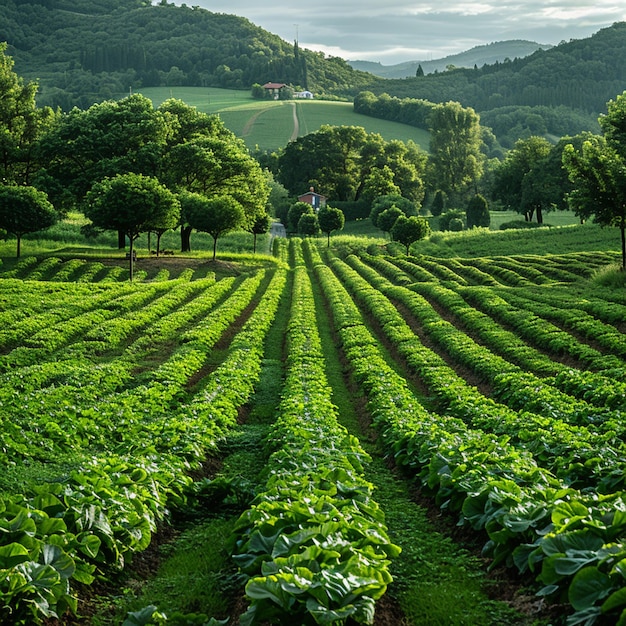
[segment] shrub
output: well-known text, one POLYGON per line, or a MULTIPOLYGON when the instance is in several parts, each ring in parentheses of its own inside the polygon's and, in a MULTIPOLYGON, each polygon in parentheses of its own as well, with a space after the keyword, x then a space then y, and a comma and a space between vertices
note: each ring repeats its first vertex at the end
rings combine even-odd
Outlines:
POLYGON ((488 205, 486 200, 481 194, 477 194, 469 201, 466 211, 467 228, 480 227, 490 227, 490 215, 488 205))
POLYGON ((443 212, 445 208, 445 199, 446 201, 445 193, 441 190, 437 190, 432 203, 431 208, 431 214, 436 217, 440 216, 443 212))
POLYGON ((452 230, 450 223, 454 220, 460 220, 463 227, 459 228, 456 225, 456 230, 463 230, 464 226, 464 221, 465 215, 464 211, 456 209, 448 211, 439 217, 439 230, 445 231, 446 230, 452 230))
POLYGON ((622 289, 626 287, 626 273, 620 265, 616 264, 607 266, 597 269, 592 276, 592 280, 593 282, 602 286, 611 288, 622 289))

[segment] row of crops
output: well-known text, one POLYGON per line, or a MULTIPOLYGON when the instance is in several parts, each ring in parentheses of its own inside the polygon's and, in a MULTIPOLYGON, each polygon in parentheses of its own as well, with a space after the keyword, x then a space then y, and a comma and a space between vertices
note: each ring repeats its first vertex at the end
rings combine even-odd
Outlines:
MULTIPOLYGON (((317 255, 316 269, 332 307, 335 326, 358 381, 370 400, 370 411, 390 455, 418 479, 439 505, 459 517, 459 522, 489 536, 483 551, 492 559, 492 567, 502 563, 534 574, 540 585, 539 594, 574 607, 569 624, 591 624, 610 615, 618 622, 626 604, 626 510, 623 496, 625 461, 623 413, 626 409, 625 295, 608 292, 598 295, 573 293, 575 286, 542 281, 549 291, 539 289, 519 271, 517 288, 469 286, 464 271, 445 269, 446 281, 424 280, 425 263, 375 257, 332 259, 325 265, 317 255), (417 398, 404 379, 386 365, 380 349, 381 341, 390 346, 404 366, 408 378, 416 377, 428 389, 428 397, 417 398)), ((499 270, 490 274, 496 283, 499 270)))
MULTIPOLYGON (((318 323, 332 324, 349 376, 367 398, 367 410, 385 453, 443 509, 487 539, 484 550, 493 566, 505 565, 536 578, 539 595, 571 606, 570 624, 617 623, 626 611, 626 530, 624 414, 626 410, 626 295, 580 280, 613 259, 610 254, 468 259, 400 258, 360 254, 341 259, 310 241, 289 243, 290 271, 279 264, 218 280, 212 272, 182 272, 175 280, 161 274, 146 282, 128 283, 102 269, 61 274, 71 261, 26 259, 0 276, 0 495, 0 622, 29 624, 78 610, 77 588, 124 566, 130 554, 146 549, 159 523, 176 507, 184 507, 193 473, 236 425, 240 408, 252 399, 264 357, 264 342, 280 302, 290 301, 282 398, 267 442, 268 461, 258 495, 233 528, 233 558, 248 581, 245 590, 249 605, 241 624, 294 620, 299 623, 373 623, 375 605, 390 583, 389 564, 401 551, 390 536, 367 474, 368 457, 357 439, 342 426, 326 380, 318 323)), ((276 254, 287 260, 287 242, 280 242, 276 254)))

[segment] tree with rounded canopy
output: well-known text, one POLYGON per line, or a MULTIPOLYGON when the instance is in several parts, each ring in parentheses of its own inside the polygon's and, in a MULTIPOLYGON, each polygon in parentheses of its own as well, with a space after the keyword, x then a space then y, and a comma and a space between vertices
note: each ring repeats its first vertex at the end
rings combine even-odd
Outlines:
POLYGON ((439 230, 444 231, 459 231, 464 229, 465 212, 459 209, 450 209, 439 217, 438 224, 439 230), (460 229, 459 226, 459 221, 460 223, 460 229))
POLYGON ((356 126, 338 126, 322 125, 319 130, 299 138, 287 144, 278 158, 277 178, 294 197, 312 186, 325 189, 325 196, 338 201, 357 201, 366 190, 366 185, 373 186, 384 185, 386 190, 390 181, 397 187, 402 195, 421 203, 424 191, 422 181, 427 157, 413 142, 405 143, 398 141, 387 142, 377 133, 367 133, 364 128, 356 126), (389 181, 389 172, 384 170, 386 165, 393 176, 393 180, 389 181))
MULTIPOLYGON (((166 158, 163 178, 171 188, 184 189, 201 194, 207 197, 228 195, 238 202, 244 212, 243 227, 250 227, 258 215, 264 214, 269 194, 269 185, 257 161, 251 157, 245 145, 231 133, 221 132, 226 128, 219 128, 215 135, 200 134, 183 143, 179 143, 171 148, 166 158)), ((181 250, 186 251, 190 250, 189 237, 192 229, 184 225, 181 234, 181 250)))
POLYGON ((320 231, 317 215, 314 213, 303 213, 298 222, 298 233, 305 236, 313 236, 317 235, 320 231))
POLYGON ((431 231, 428 222, 425 218, 414 216, 408 217, 401 215, 396 221, 391 232, 393 240, 405 246, 407 257, 410 252, 410 246, 415 242, 428 236, 431 231))
POLYGON ((490 227, 490 215, 487 201, 482 195, 476 194, 469 202, 466 209, 466 220, 467 228, 480 227, 490 227))
POLYGON ((617 152, 614 146, 609 144, 604 136, 596 136, 584 142, 581 149, 577 151, 573 145, 566 146, 563 153, 563 161, 575 188, 569 195, 569 201, 577 216, 586 219, 593 216, 594 221, 604 226, 619 227, 621 235, 622 269, 626 272, 626 158, 617 152))
POLYGON ((257 235, 264 234, 268 232, 270 228, 272 219, 268 213, 262 213, 264 214, 257 215, 254 222, 251 226, 247 228, 247 231, 253 234, 253 253, 256 253, 257 239, 257 235))
POLYGON ((389 194, 380 196, 374 200, 370 213, 370 219, 373 226, 380 228, 378 223, 379 215, 384 211, 392 206, 394 206, 402 211, 407 216, 416 215, 417 213, 415 205, 412 201, 399 195, 393 194, 389 194))
POLYGON ((564 137, 551 148, 547 156, 533 163, 530 170, 522 182, 521 211, 525 212, 534 209, 541 212, 555 210, 567 210, 571 209, 567 199, 573 189, 573 185, 563 164, 563 151, 566 145, 572 144, 577 150, 581 149, 583 142, 593 135, 589 132, 584 132, 572 137, 564 137))
POLYGON ((536 212, 537 223, 542 223, 542 210, 544 205, 532 191, 531 183, 534 166, 548 157, 552 149, 551 145, 545 138, 537 136, 518 140, 495 171, 493 185, 491 192, 492 197, 501 201, 505 207, 523 214, 526 221, 531 221, 536 212))
POLYGON ((21 250, 21 240, 24 235, 45 229, 55 224, 58 220, 59 216, 45 193, 29 186, 5 185, 0 185, 0 228, 15 236, 17 240, 17 249, 16 256, 20 258, 21 250))
POLYGON ((318 212, 317 217, 320 230, 327 235, 327 248, 330 244, 330 236, 333 231, 343 229, 345 222, 345 218, 344 213, 340 209, 326 206, 321 208, 318 212))
POLYGON ((590 136, 578 151, 573 144, 568 144, 563 151, 563 162, 574 185, 574 189, 569 195, 569 201, 578 216, 584 219, 593 215, 594 221, 604 226, 619 227, 621 236, 622 270, 626 272, 626 91, 607 103, 607 114, 601 116, 598 120, 604 136, 590 136))
POLYGON ((228 232, 245 226, 245 213, 240 203, 231 196, 224 195, 205 198, 204 202, 195 202, 186 207, 187 214, 186 219, 191 228, 210 234, 213 239, 213 260, 216 260, 217 240, 228 232))
POLYGON ((302 215, 307 214, 313 214, 314 212, 313 207, 309 203, 298 201, 293 204, 289 209, 287 217, 287 227, 288 231, 294 233, 298 232, 298 224, 302 215))
POLYGON ((140 234, 158 228, 174 228, 180 219, 180 204, 176 196, 163 185, 156 178, 132 173, 125 173, 96 183, 86 195, 84 203, 84 213, 97 229, 122 231, 130 243, 129 265, 131 282, 133 280, 134 264, 134 242, 140 234))
POLYGON ((374 169, 365 180, 362 194, 362 198, 370 203, 376 198, 383 195, 400 195, 400 188, 394 182, 394 176, 393 172, 389 166, 386 165, 381 168, 374 169))
POLYGON ((61 117, 40 142, 41 157, 47 161, 46 175, 58 183, 50 191, 55 203, 62 202, 64 208, 72 208, 79 204, 94 184, 104 179, 131 172, 152 176, 158 176, 162 154, 171 131, 168 118, 154 109, 151 101, 142 95, 136 94, 117 101, 107 101, 93 105, 87 110, 74 109, 61 117), (62 192, 58 199, 54 195, 58 190, 62 192))
POLYGON ((429 118, 429 125, 431 134, 429 163, 431 186, 436 189, 442 189, 448 196, 457 200, 461 199, 468 190, 475 186, 482 172, 484 156, 481 152, 481 135, 480 118, 472 108, 464 108, 457 101, 433 106, 429 118))
POLYGON ((402 216, 407 217, 406 215, 399 207, 392 205, 379 214, 377 221, 377 227, 384 232, 389 233, 393 240, 392 230, 397 220, 402 216))

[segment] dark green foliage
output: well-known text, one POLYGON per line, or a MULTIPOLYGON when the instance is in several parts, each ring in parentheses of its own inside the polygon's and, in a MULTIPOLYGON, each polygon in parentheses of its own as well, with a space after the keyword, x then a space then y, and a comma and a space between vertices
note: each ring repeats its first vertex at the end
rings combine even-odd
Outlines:
POLYGON ((22 236, 28 233, 36 232, 52 226, 60 218, 44 192, 39 191, 32 187, 20 186, 0 185, 0 228, 13 235, 17 238, 17 257, 20 257, 20 245, 22 236))
POLYGON ((271 218, 269 214, 264 213, 257 216, 254 221, 252 225, 248 228, 248 232, 252 233, 254 237, 253 252, 256 253, 256 249, 257 235, 266 233, 269 231, 271 223, 271 218))
POLYGON ((374 94, 384 92, 399 98, 413 98, 419 89, 420 98, 435 103, 456 100, 481 112, 507 106, 552 107, 564 106, 582 113, 600 113, 608 99, 623 90, 626 73, 626 22, 618 22, 612 26, 601 30, 589 38, 565 42, 548 50, 539 50, 528 56, 501 63, 497 62, 474 70, 461 68, 414 78, 388 80, 369 88, 374 94))
POLYGON ((305 202, 296 202, 289 208, 286 227, 287 227, 289 232, 298 232, 298 223, 303 214, 313 214, 313 207, 309 204, 305 202))
POLYGON ((428 118, 434 106, 433 102, 424 99, 406 98, 400 98, 384 93, 377 96, 370 91, 364 91, 356 95, 354 99, 354 108, 355 112, 378 118, 395 121, 426 129, 428 128, 428 118))
POLYGON ((525 139, 534 135, 551 135, 559 137, 567 135, 573 135, 586 131, 592 131, 596 132, 599 128, 595 116, 582 111, 574 110, 564 105, 554 106, 512 106, 500 107, 486 111, 481 111, 481 124, 490 127, 501 145, 509 150, 519 138, 525 139))
POLYGON ((434 104, 455 100, 480 112, 482 125, 491 127, 503 147, 510 148, 517 139, 546 134, 555 136, 574 135, 586 131, 597 132, 597 115, 603 111, 606 101, 623 90, 626 77, 626 21, 601 30, 589 38, 564 42, 549 50, 539 50, 528 56, 471 69, 458 68, 414 78, 392 79, 370 86, 355 98, 355 109, 365 114, 403 122, 426 129, 427 110, 434 104))
POLYGON ((393 240, 405 246, 407 255, 409 255, 410 246, 415 242, 426 237, 430 234, 430 228, 426 218, 413 216, 409 217, 402 215, 395 222, 391 230, 393 240))
POLYGON ((154 110, 150 100, 140 95, 134 95, 115 102, 110 101, 94 105, 84 111, 75 109, 59 118, 52 128, 42 138, 39 145, 40 157, 46 164, 45 187, 56 206, 71 208, 82 200, 94 183, 121 173, 133 172, 148 175, 156 171, 164 149, 169 130, 169 124, 164 114, 154 110))
POLYGON ((490 215, 487 202, 483 195, 477 194, 470 201, 466 210, 466 222, 468 228, 479 227, 490 227, 490 215))
POLYGON ((445 208, 446 194, 441 190, 437 190, 434 197, 430 210, 432 215, 436 217, 440 216, 443 212, 445 208))
POLYGON ((345 223, 345 218, 344 214, 340 209, 331 207, 322 207, 319 211, 317 216, 319 227, 322 232, 327 234, 327 244, 330 245, 330 235, 333 231, 342 229, 345 223))
POLYGON ((7 0, 0 7, 0 41, 8 40, 20 74, 30 78, 44 76, 39 102, 68 109, 75 105, 86 108, 95 102, 128 93, 129 87, 173 85, 211 86, 249 90, 253 84, 275 81, 313 90, 317 93, 332 90, 340 85, 367 85, 372 79, 371 75, 353 70, 344 60, 306 50, 302 50, 240 17, 223 13, 213 13, 200 8, 166 2, 155 5, 144 0, 96 2, 89 0, 29 3, 7 0))
POLYGON ((538 194, 532 193, 534 185, 534 176, 541 172, 541 164, 551 151, 551 144, 544 138, 535 136, 524 140, 518 140, 513 148, 495 171, 494 182, 491 191, 493 197, 501 201, 505 207, 522 213, 527 221, 532 221, 533 216, 537 210, 537 221, 541 223, 541 211, 544 207, 544 203, 538 194))
POLYGON ((417 215, 415 204, 406 198, 398 195, 391 194, 378 197, 373 203, 369 216, 374 226, 379 228, 378 219, 381 213, 393 206, 399 208, 405 216, 417 215))
POLYGON ((428 119, 431 134, 430 143, 429 175, 431 187, 443 190, 450 197, 461 199, 471 187, 475 187, 483 171, 484 156, 481 151, 482 135, 479 116, 473 109, 463 107, 457 102, 449 102, 434 106, 428 119))
POLYGON ((450 230, 463 230, 463 227, 459 228, 458 226, 458 222, 455 222, 455 228, 452 227, 452 220, 460 220, 462 226, 463 226, 465 217, 465 212, 461 210, 457 209, 453 209, 448 211, 440 216, 438 221, 439 229, 443 231, 450 230))
POLYGON ((311 212, 311 213, 303 213, 298 221, 297 228, 297 232, 301 235, 309 236, 313 236, 319 234, 320 230, 317 215, 311 212))
POLYGON ((240 203, 230 196, 213 196, 193 205, 193 208, 187 210, 186 216, 189 226, 203 232, 209 233, 213 239, 213 259, 215 261, 217 240, 228 232, 243 226, 245 219, 244 210, 240 203))
POLYGON ((37 140, 54 119, 55 115, 49 107, 38 108, 35 100, 37 89, 36 83, 31 82, 27 84, 13 71, 13 59, 6 55, 7 44, 3 42, 0 34, 0 179, 3 183, 32 184, 33 174, 39 166, 35 149, 37 140))
POLYGON ((130 242, 129 266, 131 281, 133 278, 133 243, 140 233, 160 229, 167 230, 176 226, 180 218, 180 204, 176 196, 155 178, 133 173, 127 173, 108 178, 94 185, 87 195, 84 206, 85 214, 96 228, 121 232, 127 236, 130 242))
POLYGON ((397 220, 402 216, 406 217, 405 213, 401 209, 394 205, 386 209, 379 214, 377 220, 377 226, 384 232, 392 233, 392 230, 397 220))
POLYGON ((449 221, 448 230, 449 230, 453 232, 459 232, 463 230, 464 230, 464 224, 462 219, 460 218, 453 218, 449 221))
POLYGON ((393 189, 399 190, 401 194, 420 204, 424 195, 423 181, 425 168, 426 156, 413 142, 386 141, 377 133, 367 133, 363 127, 351 126, 333 126, 325 124, 317 131, 306 135, 288 143, 278 158, 277 178, 293 196, 298 195, 313 185, 332 201, 356 201, 367 196, 366 189, 372 191, 379 186, 374 173, 379 173, 380 182, 387 189, 390 184, 393 189))

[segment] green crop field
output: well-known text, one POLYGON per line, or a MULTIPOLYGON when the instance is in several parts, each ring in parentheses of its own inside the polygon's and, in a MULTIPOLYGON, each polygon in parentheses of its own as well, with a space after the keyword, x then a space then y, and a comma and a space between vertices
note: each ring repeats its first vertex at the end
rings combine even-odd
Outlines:
MULTIPOLYGON (((626 560, 624 477, 626 386, 626 303, 617 229, 577 223, 566 212, 547 215, 554 227, 436 233, 412 246, 410 257, 364 220, 347 223, 344 233, 307 240, 260 237, 254 255, 250 233, 232 233, 219 242, 217 262, 209 260, 210 240, 199 232, 192 236, 193 253, 179 253, 179 233, 166 233, 161 243, 170 254, 156 259, 145 236, 138 240, 134 283, 129 281, 128 262, 113 233, 86 240, 80 230, 85 218, 74 212, 41 236, 27 236, 18 260, 13 239, 0 244, 0 440, 0 527, 11 530, 0 544, 0 622, 26 626, 59 614, 59 626, 74 624, 96 579, 109 582, 91 624, 159 624, 159 614, 196 613, 205 625, 211 616, 248 623, 313 623, 310 613, 337 624, 373 623, 555 625, 553 609, 579 621, 611 594, 606 623, 615 623, 626 602, 626 577, 604 575, 604 557, 626 560), (507 590, 487 578, 483 563, 505 564, 525 581, 520 593, 549 595, 540 613, 523 614, 501 600, 507 590), (143 553, 159 549, 158 529, 171 525, 183 534, 167 550, 167 564, 149 580, 133 567, 143 553), (447 535, 447 523, 464 525, 462 545, 447 535), (410 497, 417 485, 423 492, 419 504, 410 497), (598 593, 587 594, 588 576, 598 593)), ((260 117, 295 108, 289 103, 257 110, 260 117)), ((518 217, 505 213, 493 217, 496 223, 518 217)))
POLYGON ((413 246, 413 256, 397 255, 389 241, 333 236, 331 253, 324 239, 275 239, 272 256, 222 254, 217 262, 191 255, 140 258, 135 282, 129 282, 123 257, 71 255, 71 231, 81 220, 75 215, 65 226, 66 252, 3 260, 0 270, 0 418, 0 527, 6 530, 0 543, 0 623, 70 625, 88 606, 90 584, 105 581, 90 625, 161 624, 171 614, 171 623, 208 624, 210 615, 233 623, 458 624, 565 625, 556 612, 581 625, 590 611, 607 613, 603 624, 616 624, 626 606, 624 473, 626 389, 626 298, 623 288, 599 284, 596 274, 619 260, 617 231, 588 224, 534 230, 439 233, 413 246), (488 580, 483 565, 491 563, 520 576, 519 594, 549 596, 529 613, 502 602, 513 581, 488 580), (173 526, 180 535, 160 553, 167 562, 147 579, 138 554, 163 548, 157 530, 173 526), (460 544, 446 533, 456 524, 464 526, 460 544), (620 565, 610 577, 602 570, 607 559, 620 565), (409 496, 420 488, 419 503, 409 496))
POLYGON ((387 141, 395 139, 405 141, 412 140, 424 150, 428 149, 429 135, 427 131, 403 124, 372 118, 355 113, 351 103, 310 100, 276 101, 261 101, 253 99, 247 91, 211 88, 179 87, 165 88, 144 88, 140 92, 158 106, 167 98, 177 98, 205 113, 219 114, 228 128, 244 140, 249 148, 258 147, 263 150, 275 150, 281 148, 289 141, 317 130, 324 124, 336 125, 361 126, 368 132, 378 133, 387 141))

